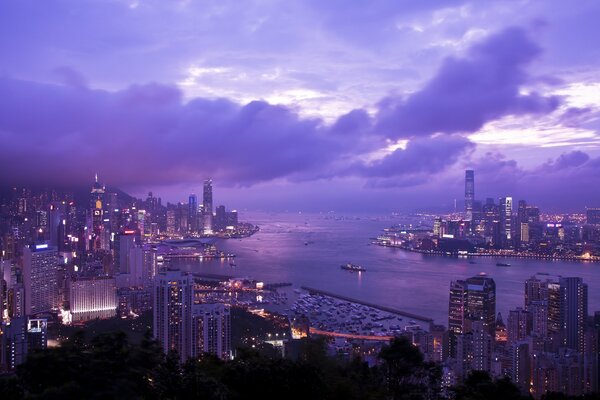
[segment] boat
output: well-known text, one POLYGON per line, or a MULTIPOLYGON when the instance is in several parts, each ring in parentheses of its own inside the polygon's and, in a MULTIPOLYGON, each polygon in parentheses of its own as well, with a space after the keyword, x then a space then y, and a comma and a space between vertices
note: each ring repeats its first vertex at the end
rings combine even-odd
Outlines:
POLYGON ((230 262, 229 265, 233 267, 237 265, 236 264, 235 262, 230 262))
POLYGON ((349 263, 348 263, 344 265, 339 266, 341 267, 341 269, 347 270, 353 272, 363 272, 367 270, 363 267, 355 264, 349 263))
POLYGON ((510 267, 511 265, 511 264, 500 262, 496 264, 496 266, 501 267, 510 267))

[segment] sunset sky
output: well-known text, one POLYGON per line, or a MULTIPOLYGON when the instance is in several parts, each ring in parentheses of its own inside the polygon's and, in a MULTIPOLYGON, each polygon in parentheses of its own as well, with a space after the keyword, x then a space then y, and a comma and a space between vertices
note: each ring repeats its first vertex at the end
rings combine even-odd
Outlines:
POLYGON ((213 177, 216 203, 240 209, 381 212, 445 207, 464 196, 464 168, 476 170, 476 198, 508 196, 523 198, 548 210, 582 211, 585 206, 600 206, 600 1, 577 1, 280 1, 8 0, 0 5, 0 185, 69 186, 90 185, 97 171, 103 182, 141 196, 150 189, 168 201, 185 201, 190 192, 200 192, 203 179, 213 177))

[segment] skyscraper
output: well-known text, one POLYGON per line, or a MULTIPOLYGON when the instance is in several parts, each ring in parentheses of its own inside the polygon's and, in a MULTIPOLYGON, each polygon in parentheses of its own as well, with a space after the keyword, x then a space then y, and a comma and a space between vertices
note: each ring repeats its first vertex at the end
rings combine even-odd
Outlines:
POLYGON ((584 334, 587 315, 588 287, 583 282, 581 278, 575 277, 565 277, 559 279, 560 291, 560 323, 562 344, 567 347, 583 353, 584 347, 584 334))
POLYGON ((473 220, 473 209, 475 193, 474 172, 473 170, 465 170, 465 204, 466 220, 471 221, 473 220))
POLYGON ((190 194, 188 201, 188 211, 187 215, 188 217, 188 221, 187 225, 189 230, 192 232, 198 231, 198 207, 197 196, 194 194, 190 194))
POLYGON ((212 234, 213 232, 212 226, 213 222, 213 207, 212 184, 212 179, 208 179, 204 181, 203 192, 203 232, 206 234, 212 234))
POLYGON ((58 293, 58 266, 59 262, 57 249, 46 244, 41 244, 23 248, 23 279, 25 295, 25 313, 28 315, 51 311, 59 306, 58 302, 59 298, 58 293))
POLYGON ((179 271, 165 271, 155 276, 154 285, 154 297, 153 326, 154 338, 160 342, 165 353, 176 351, 184 363, 191 355, 191 343, 193 295, 193 279, 190 274, 179 271))
POLYGON ((465 280, 452 281, 450 286, 449 303, 449 315, 448 328, 451 333, 450 342, 450 356, 457 356, 457 338, 461 335, 471 332, 473 324, 476 323, 483 327, 492 339, 495 335, 496 307, 496 300, 495 283, 493 279, 485 276, 476 276, 465 280))
POLYGON ((501 232, 501 236, 504 242, 502 245, 505 247, 512 245, 512 215, 513 201, 512 197, 504 197, 500 199, 500 212, 501 232))

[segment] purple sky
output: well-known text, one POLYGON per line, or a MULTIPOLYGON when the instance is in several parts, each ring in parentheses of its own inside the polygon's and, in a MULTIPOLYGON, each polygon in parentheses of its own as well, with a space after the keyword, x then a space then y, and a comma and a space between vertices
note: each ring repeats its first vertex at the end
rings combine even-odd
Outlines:
POLYGON ((596 1, 342 1, 235 1, 7 0, 0 8, 0 185, 89 185, 96 170, 103 181, 138 195, 151 190, 170 201, 184 201, 190 192, 200 192, 202 180, 211 176, 215 182, 215 201, 239 209, 382 212, 448 205, 463 196, 464 168, 476 169, 476 198, 511 195, 550 210, 578 211, 587 206, 600 206, 600 3, 596 1))

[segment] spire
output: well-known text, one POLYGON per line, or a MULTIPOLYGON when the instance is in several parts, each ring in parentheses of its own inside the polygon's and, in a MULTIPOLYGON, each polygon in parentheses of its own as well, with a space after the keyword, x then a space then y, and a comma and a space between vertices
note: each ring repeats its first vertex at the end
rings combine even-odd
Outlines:
POLYGON ((98 174, 96 171, 95 176, 95 182, 98 183, 98 174))

